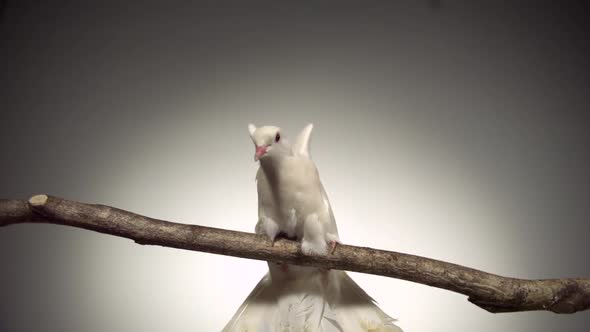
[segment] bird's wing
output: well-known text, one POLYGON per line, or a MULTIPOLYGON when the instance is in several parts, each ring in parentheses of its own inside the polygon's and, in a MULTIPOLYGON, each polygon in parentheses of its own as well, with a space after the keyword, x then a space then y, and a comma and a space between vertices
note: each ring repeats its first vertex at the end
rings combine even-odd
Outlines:
POLYGON ((256 225, 255 232, 258 234, 265 234, 265 229, 263 223, 263 219, 266 217, 270 217, 275 218, 275 212, 274 214, 275 207, 273 206, 272 191, 268 180, 266 176, 261 167, 257 172, 256 177, 258 197, 258 221, 256 225))
POLYGON ((329 212, 329 219, 330 217, 328 231, 329 235, 335 237, 333 240, 339 241, 339 237, 336 223, 332 208, 328 198, 327 194, 323 185, 320 180, 320 185, 322 196, 324 203, 327 207, 329 212))
POLYGON ((302 156, 310 158, 310 145, 311 135, 313 127, 313 124, 310 123, 305 127, 303 129, 297 137, 295 141, 292 146, 292 150, 294 155, 302 156))

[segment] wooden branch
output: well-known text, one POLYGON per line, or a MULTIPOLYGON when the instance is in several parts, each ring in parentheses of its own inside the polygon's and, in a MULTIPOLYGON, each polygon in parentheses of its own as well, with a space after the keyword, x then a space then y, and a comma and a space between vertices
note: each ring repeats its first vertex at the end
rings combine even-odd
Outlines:
POLYGON ((282 262, 374 274, 407 280, 460 293, 468 296, 469 301, 482 308, 493 313, 535 310, 546 310, 558 313, 572 313, 590 308, 590 279, 563 279, 529 280, 504 277, 446 262, 407 254, 339 244, 333 254, 323 257, 301 255, 297 242, 281 239, 273 244, 264 236, 247 233, 193 225, 182 224, 149 218, 109 206, 85 204, 44 195, 32 196, 28 202, 16 200, 0 200, 0 226, 21 223, 51 223, 77 227, 131 239, 140 244, 164 246, 260 260, 282 262))

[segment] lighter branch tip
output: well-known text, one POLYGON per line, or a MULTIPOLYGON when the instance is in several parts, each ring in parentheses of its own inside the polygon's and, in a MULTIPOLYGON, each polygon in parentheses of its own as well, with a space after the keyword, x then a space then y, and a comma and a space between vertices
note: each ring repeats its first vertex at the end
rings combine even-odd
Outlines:
POLYGON ((43 194, 39 195, 32 196, 29 200, 29 204, 33 206, 43 206, 46 202, 48 198, 48 196, 43 194))

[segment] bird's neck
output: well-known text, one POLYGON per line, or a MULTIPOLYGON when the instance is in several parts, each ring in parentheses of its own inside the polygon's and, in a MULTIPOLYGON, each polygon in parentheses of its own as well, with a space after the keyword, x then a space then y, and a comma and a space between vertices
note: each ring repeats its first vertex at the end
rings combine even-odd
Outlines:
POLYGON ((267 157, 260 159, 260 167, 267 177, 271 182, 276 182, 278 179, 278 174, 281 163, 282 157, 280 156, 267 156, 267 157))
POLYGON ((260 159, 260 165, 262 169, 266 175, 270 180, 274 182, 278 181, 278 177, 281 168, 285 160, 289 155, 291 150, 289 145, 285 142, 275 145, 274 150, 264 157, 260 159))

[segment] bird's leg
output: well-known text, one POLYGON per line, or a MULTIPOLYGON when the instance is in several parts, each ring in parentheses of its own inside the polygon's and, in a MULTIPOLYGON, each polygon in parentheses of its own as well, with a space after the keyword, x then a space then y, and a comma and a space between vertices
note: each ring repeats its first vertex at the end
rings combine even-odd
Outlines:
MULTIPOLYGON (((260 232, 267 235, 271 241, 271 246, 275 246, 274 245, 280 232, 279 231, 279 227, 277 223, 272 219, 268 217, 262 217, 260 220, 260 225, 257 225, 257 228, 259 227, 261 228, 260 232)), ((259 231, 257 230, 257 234, 259 231)))
POLYGON ((327 254, 327 246, 325 238, 324 228, 322 224, 319 219, 317 214, 314 213, 307 216, 304 224, 303 231, 303 237, 301 243, 301 250, 304 255, 314 255, 323 256, 327 254))

